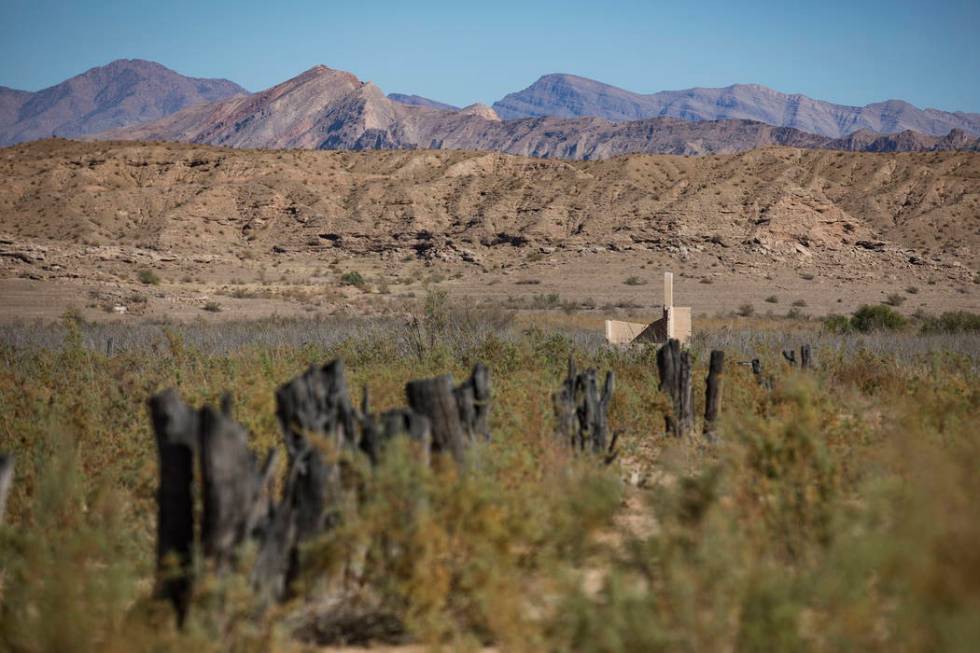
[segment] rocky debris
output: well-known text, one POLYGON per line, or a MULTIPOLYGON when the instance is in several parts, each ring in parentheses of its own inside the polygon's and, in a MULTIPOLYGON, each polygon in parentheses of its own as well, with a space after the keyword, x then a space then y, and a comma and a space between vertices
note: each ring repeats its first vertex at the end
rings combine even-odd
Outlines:
POLYGON ((0 241, 0 258, 5 258, 17 261, 31 265, 44 261, 48 252, 48 247, 39 245, 21 242, 16 242, 12 239, 3 237, 0 241))
POLYGON ((878 252, 885 252, 886 243, 879 241, 874 241, 860 240, 855 242, 855 246, 871 251, 878 252))

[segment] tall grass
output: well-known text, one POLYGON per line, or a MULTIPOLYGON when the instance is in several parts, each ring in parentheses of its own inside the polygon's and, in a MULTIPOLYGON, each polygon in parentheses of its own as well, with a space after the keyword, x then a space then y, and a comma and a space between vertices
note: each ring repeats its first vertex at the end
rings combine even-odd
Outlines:
POLYGON ((611 651, 662 650, 975 650, 980 644, 980 548, 980 474, 980 394, 977 334, 918 336, 716 329, 694 337, 696 413, 700 411, 708 349, 727 350, 719 445, 669 439, 661 432, 668 403, 658 392, 653 349, 612 350, 591 332, 522 326, 503 314, 487 319, 435 297, 405 319, 172 325, 107 326, 78 323, 0 330, 0 449, 17 453, 18 473, 0 537, 0 645, 12 651, 215 650, 288 650, 329 641, 415 641, 462 650, 492 643, 502 650, 611 651), (405 381, 450 370, 460 378, 477 359, 493 370, 492 442, 481 447, 464 475, 444 466, 421 468, 407 449, 393 447, 375 472, 360 463, 358 508, 345 513, 342 525, 304 548, 298 597, 283 606, 261 611, 243 573, 217 579, 202 565, 187 628, 177 632, 167 606, 151 599, 157 457, 143 402, 150 394, 173 384, 195 405, 233 389, 236 418, 248 427, 255 449, 278 446, 272 391, 307 366, 339 356, 346 361, 351 388, 369 388, 375 410, 402 405, 405 381), (569 353, 580 363, 617 371, 610 426, 621 433, 622 455, 612 468, 569 454, 554 441, 550 393, 559 386, 569 353), (778 351, 810 342, 819 368, 809 374, 784 366, 778 351), (767 392, 738 361, 761 357, 776 386, 767 392))

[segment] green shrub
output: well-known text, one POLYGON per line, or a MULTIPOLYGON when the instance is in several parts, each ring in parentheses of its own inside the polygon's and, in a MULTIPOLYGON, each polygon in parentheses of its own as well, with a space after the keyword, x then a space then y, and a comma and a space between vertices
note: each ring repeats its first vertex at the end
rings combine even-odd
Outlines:
POLYGON ((751 317, 755 312, 754 306, 750 304, 743 304, 739 306, 736 312, 738 316, 745 317, 751 317))
POLYGON ((892 293, 887 296, 883 303, 889 306, 897 307, 901 305, 906 301, 906 297, 900 294, 896 293, 892 293))
POLYGON ((851 321, 847 316, 836 314, 830 314, 823 319, 823 326, 826 331, 838 334, 844 334, 852 331, 853 327, 851 321))
POLYGON ((636 286, 645 285, 647 282, 643 280, 636 276, 630 276, 624 280, 623 284, 630 286, 636 286))
POLYGON ((141 269, 138 273, 138 280, 145 285, 158 285, 161 283, 161 279, 153 270, 147 269, 141 269))
POLYGON ((980 332, 980 314, 976 314, 968 311, 953 311, 951 312, 944 312, 940 317, 924 317, 921 329, 922 333, 955 333, 980 332))
POLYGON ((341 284, 347 286, 354 286, 359 288, 365 286, 366 282, 362 275, 356 271, 349 271, 342 274, 340 278, 341 284))
POLYGON ((769 296, 765 298, 765 303, 775 304, 779 302, 778 297, 774 295, 769 296))
POLYGON ((863 305, 852 315, 851 326, 859 332, 866 333, 877 331, 893 331, 903 328, 907 320, 899 313, 884 305, 863 305))

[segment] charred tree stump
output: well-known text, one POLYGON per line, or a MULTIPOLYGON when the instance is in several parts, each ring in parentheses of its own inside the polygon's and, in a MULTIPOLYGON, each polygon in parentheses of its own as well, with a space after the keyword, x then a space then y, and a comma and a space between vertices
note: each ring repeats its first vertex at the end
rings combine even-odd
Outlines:
POLYGON ((273 449, 260 469, 254 454, 247 448, 247 433, 245 428, 231 418, 229 401, 226 396, 221 413, 206 405, 200 412, 200 433, 199 446, 203 492, 203 509, 201 529, 201 539, 204 555, 215 560, 219 571, 234 565, 239 545, 269 519, 272 506, 270 487, 276 463, 276 453, 273 449))
POLYGON ((432 439, 431 445, 433 453, 448 452, 458 464, 463 462, 468 441, 452 384, 452 376, 447 374, 432 378, 412 381, 406 385, 406 394, 411 410, 429 419, 432 439))
POLYGON ((693 423, 693 408, 691 398, 691 361, 689 352, 682 351, 678 340, 671 339, 657 351, 657 363, 660 380, 660 389, 671 399, 671 410, 665 417, 665 426, 666 432, 677 437, 681 437, 688 433, 693 423))
POLYGON ((288 475, 283 499, 273 511, 261 545, 252 581, 268 596, 280 600, 288 596, 289 587, 298 573, 298 548, 301 543, 337 523, 343 501, 343 489, 339 459, 341 452, 355 448, 357 435, 355 429, 359 418, 350 401, 342 361, 335 360, 319 368, 312 366, 303 374, 282 385, 276 392, 277 418, 283 433, 288 455, 288 475))
POLYGON ((568 372, 560 390, 552 396, 557 424, 557 435, 574 450, 589 451, 595 454, 606 454, 606 462, 611 462, 616 456, 616 434, 610 435, 608 423, 608 411, 615 385, 615 377, 612 371, 607 372, 601 393, 598 386, 598 377, 596 369, 588 369, 581 373, 577 372, 574 360, 569 357, 568 372))
POLYGON ((298 455, 310 447, 308 435, 321 436, 338 451, 355 442, 356 413, 350 401, 342 362, 336 359, 320 368, 312 366, 303 374, 282 385, 276 392, 277 418, 283 431, 287 450, 291 457, 298 455))
POLYGON ((158 511, 157 528, 157 577, 155 595, 169 600, 174 606, 177 616, 178 625, 182 625, 187 613, 192 586, 192 553, 194 541, 194 512, 193 499, 194 459, 198 428, 198 414, 180 398, 175 390, 169 389, 149 399, 149 407, 158 449, 160 478, 157 494, 158 511))
POLYGON ((801 346, 800 353, 801 369, 812 369, 813 364, 812 357, 812 352, 811 347, 809 344, 801 346))
POLYGON ((794 367, 797 365, 796 354, 794 350, 783 350, 782 354, 785 359, 790 365, 794 367))
POLYGON ((0 454, 0 526, 4 521, 7 498, 13 482, 14 474, 14 458, 13 454, 0 454))
POLYGON ((568 363, 568 371, 559 391, 553 395, 553 402, 557 426, 556 433, 573 449, 577 447, 579 440, 577 408, 575 395, 578 375, 573 358, 570 355, 568 363))
POLYGON ((429 419, 406 408, 388 410, 376 416, 370 412, 368 389, 365 387, 363 396, 361 421, 362 431, 359 447, 374 467, 380 463, 385 446, 393 439, 399 437, 407 437, 415 444, 423 464, 428 466, 431 446, 431 429, 429 419))
POLYGON ((480 439, 488 442, 490 438, 488 419, 490 396, 490 381, 488 368, 481 363, 477 363, 469 379, 456 388, 453 392, 459 408, 460 416, 470 442, 480 439))
POLYGON ((706 382, 705 421, 705 435, 710 440, 715 440, 717 432, 717 420, 720 410, 721 394, 724 359, 724 351, 714 350, 710 353, 709 370, 706 382))

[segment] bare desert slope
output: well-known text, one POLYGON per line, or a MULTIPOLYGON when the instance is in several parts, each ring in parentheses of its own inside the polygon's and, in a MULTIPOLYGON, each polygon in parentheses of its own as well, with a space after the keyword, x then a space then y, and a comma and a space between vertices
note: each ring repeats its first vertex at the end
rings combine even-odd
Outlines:
MULTIPOLYGON (((793 279, 816 313, 849 307, 832 305, 866 294, 865 301, 912 284, 938 296, 931 306, 973 306, 980 243, 980 153, 874 154, 774 148, 713 157, 638 155, 593 162, 532 159, 495 153, 452 151, 257 151, 193 145, 50 140, 0 149, 0 278, 127 287, 134 284, 139 267, 157 269, 174 301, 200 304, 227 283, 263 285, 266 298, 276 283, 336 288, 343 270, 362 270, 373 284, 421 282, 434 265, 451 289, 468 294, 503 297, 513 293, 555 291, 572 298, 643 298, 640 307, 659 302, 655 290, 623 286, 624 279, 635 274, 654 283, 663 266, 675 269, 706 297, 704 310, 737 306, 742 299, 760 302, 781 275, 793 279), (832 281, 824 303, 812 293, 832 281)), ((364 288, 316 304, 322 307, 368 300, 364 288)))

